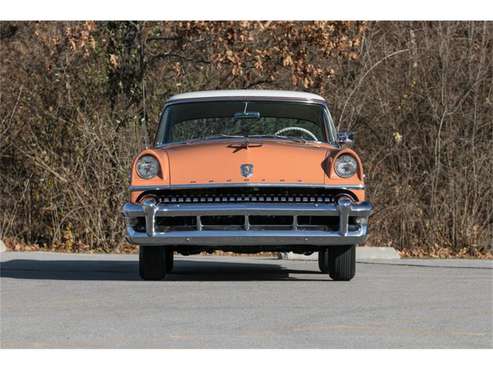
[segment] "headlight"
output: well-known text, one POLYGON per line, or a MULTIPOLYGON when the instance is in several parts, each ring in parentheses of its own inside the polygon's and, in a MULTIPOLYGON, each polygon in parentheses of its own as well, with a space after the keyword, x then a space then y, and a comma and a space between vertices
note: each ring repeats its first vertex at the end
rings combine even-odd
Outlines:
POLYGON ((159 169, 159 164, 156 158, 152 156, 148 155, 143 155, 137 162, 136 169, 139 176, 144 179, 150 179, 158 175, 159 169))
POLYGON ((355 158, 350 155, 340 155, 335 162, 335 166, 334 166, 336 174, 340 177, 346 178, 350 177, 354 175, 357 169, 357 163, 355 159, 355 158))

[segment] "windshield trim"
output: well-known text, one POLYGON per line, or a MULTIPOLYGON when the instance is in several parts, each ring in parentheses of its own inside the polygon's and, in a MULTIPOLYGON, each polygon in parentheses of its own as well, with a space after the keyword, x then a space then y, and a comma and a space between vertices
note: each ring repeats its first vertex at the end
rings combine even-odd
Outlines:
POLYGON ((160 114, 159 121, 159 126, 155 136, 154 143, 154 147, 162 147, 169 144, 175 144, 178 142, 171 142, 165 143, 164 140, 166 136, 167 128, 166 122, 164 122, 165 114, 168 107, 179 104, 195 103, 205 101, 226 102, 235 101, 256 102, 269 101, 273 102, 278 101, 278 102, 297 103, 308 105, 317 105, 322 107, 323 115, 323 121, 324 141, 318 141, 327 143, 331 145, 337 145, 336 137, 337 135, 336 129, 331 116, 330 111, 326 102, 318 101, 309 101, 296 98, 272 98, 264 97, 257 99, 244 99, 244 97, 229 97, 225 99, 217 98, 186 99, 175 101, 167 101, 164 106, 160 114))

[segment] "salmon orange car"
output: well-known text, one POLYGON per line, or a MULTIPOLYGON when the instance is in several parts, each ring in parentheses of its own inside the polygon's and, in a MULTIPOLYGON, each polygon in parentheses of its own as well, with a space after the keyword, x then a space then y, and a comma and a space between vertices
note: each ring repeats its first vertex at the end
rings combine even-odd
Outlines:
POLYGON ((349 280, 355 275, 355 246, 366 240, 372 205, 366 200, 363 168, 359 155, 345 145, 353 139, 349 133, 337 133, 326 102, 321 96, 302 92, 258 90, 228 90, 184 93, 170 98, 164 107, 154 145, 142 151, 133 161, 131 170, 130 201, 122 207, 127 224, 127 240, 140 246, 139 264, 141 278, 150 280, 161 279, 172 270, 174 253, 186 255, 219 250, 243 253, 272 252, 318 253, 320 270, 335 280, 349 280))

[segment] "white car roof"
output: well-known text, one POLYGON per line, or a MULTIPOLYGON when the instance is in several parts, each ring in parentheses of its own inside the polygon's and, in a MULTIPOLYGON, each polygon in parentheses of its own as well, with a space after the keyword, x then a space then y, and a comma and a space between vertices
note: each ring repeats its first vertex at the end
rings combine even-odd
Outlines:
POLYGON ((244 90, 219 90, 201 91, 189 92, 176 95, 169 98, 168 102, 176 102, 182 100, 221 100, 225 99, 238 100, 246 100, 250 99, 255 100, 288 100, 314 102, 312 101, 321 102, 325 102, 324 98, 316 94, 297 91, 275 90, 250 90, 246 89, 244 90))

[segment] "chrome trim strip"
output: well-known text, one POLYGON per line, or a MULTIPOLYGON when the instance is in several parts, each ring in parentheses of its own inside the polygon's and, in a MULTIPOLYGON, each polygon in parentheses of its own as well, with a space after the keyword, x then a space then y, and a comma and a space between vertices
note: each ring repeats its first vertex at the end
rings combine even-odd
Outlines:
POLYGON ((330 189, 353 190, 362 190, 367 187, 363 184, 346 184, 336 185, 314 184, 278 183, 274 184, 256 183, 244 182, 246 183, 236 183, 192 184, 164 185, 129 186, 128 191, 169 190, 194 189, 228 188, 271 188, 275 187, 284 188, 311 188, 330 189))
POLYGON ((151 201, 147 201, 144 205, 128 203, 123 206, 123 214, 128 217, 138 217, 146 216, 151 214, 155 216, 206 216, 229 215, 240 215, 244 216, 257 215, 294 215, 303 216, 316 215, 339 216, 342 208, 348 216, 368 217, 372 211, 372 205, 366 201, 360 203, 346 204, 311 204, 289 203, 284 204, 268 203, 234 203, 192 204, 164 204, 150 205, 151 201))
POLYGON ((263 246, 284 246, 288 245, 299 246, 306 245, 317 246, 351 245, 364 242, 367 238, 367 226, 361 225, 360 230, 354 232, 350 232, 345 236, 341 235, 337 232, 311 231, 299 231, 295 230, 281 231, 254 231, 250 230, 228 231, 188 231, 184 232, 178 231, 155 233, 153 237, 149 237, 145 232, 136 232, 130 228, 127 229, 127 240, 131 243, 140 245, 169 246, 208 246, 212 247, 225 246, 250 246, 254 247, 263 246))

